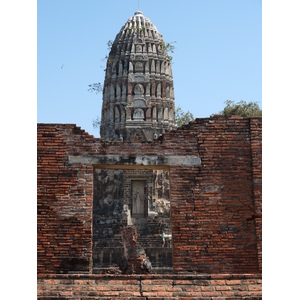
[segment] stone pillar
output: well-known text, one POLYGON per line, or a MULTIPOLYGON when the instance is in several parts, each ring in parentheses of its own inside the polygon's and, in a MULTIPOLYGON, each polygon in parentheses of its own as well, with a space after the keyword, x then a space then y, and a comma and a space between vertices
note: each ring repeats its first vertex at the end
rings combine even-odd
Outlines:
POLYGON ((153 107, 152 114, 152 120, 153 122, 157 122, 157 112, 156 107, 153 107))
POLYGON ((126 115, 124 106, 122 105, 120 106, 121 110, 121 126, 122 128, 125 124, 125 115, 126 115))
POLYGON ((156 74, 160 74, 160 61, 157 60, 156 62, 156 66, 155 71, 156 69, 156 74))
POLYGON ((158 83, 157 87, 156 90, 157 88, 157 93, 156 94, 157 98, 161 98, 161 83, 158 83))
POLYGON ((122 84, 122 100, 125 101, 126 99, 126 85, 124 81, 122 84))
POLYGON ((121 88, 119 83, 117 83, 116 90, 116 99, 119 100, 120 100, 121 96, 121 88))
POLYGON ((148 83, 146 87, 146 96, 150 96, 150 83, 148 83))
POLYGON ((123 67, 121 59, 119 62, 118 76, 121 77, 122 77, 123 73, 123 67))
POLYGON ((155 74, 155 63, 154 58, 151 63, 151 73, 154 74, 155 74))
POLYGON ((163 114, 162 116, 163 111, 161 106, 159 106, 158 109, 158 123, 161 123, 162 122, 163 114))
POLYGON ((149 73, 149 61, 147 61, 145 65, 145 73, 149 73))
POLYGON ((110 99, 112 102, 115 98, 115 88, 113 83, 111 83, 110 90, 110 99))
POLYGON ((152 120, 151 119, 151 108, 147 108, 146 113, 146 121, 152 120))
POLYGON ((129 63, 129 73, 133 73, 133 64, 130 60, 129 63))
POLYGON ((127 107, 126 110, 126 121, 131 121, 131 109, 127 107))

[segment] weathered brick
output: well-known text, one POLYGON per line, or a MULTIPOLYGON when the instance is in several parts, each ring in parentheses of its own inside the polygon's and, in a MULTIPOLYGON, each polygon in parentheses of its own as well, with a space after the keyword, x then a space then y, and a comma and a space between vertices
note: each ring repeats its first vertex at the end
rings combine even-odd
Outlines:
POLYGON ((217 289, 213 286, 202 286, 201 289, 201 291, 205 291, 203 292, 210 291, 214 291, 217 289))
POLYGON ((226 284, 229 285, 240 285, 241 284, 241 280, 226 280, 226 284))
POLYGON ((248 288, 249 291, 261 291, 262 290, 262 286, 258 285, 249 285, 248 288))
POLYGON ((219 292, 215 291, 216 292, 204 292, 200 293, 203 295, 201 296, 208 297, 215 297, 219 296, 219 292))
MULTIPOLYGON (((172 183, 170 194, 172 209, 171 216, 174 252, 173 261, 174 272, 192 272, 210 274, 232 273, 236 274, 261 272, 262 259, 261 210, 262 205, 261 180, 261 118, 239 119, 221 116, 216 116, 210 118, 198 119, 187 127, 165 134, 162 142, 139 143, 113 142, 104 146, 103 142, 71 124, 38 124, 37 143, 37 196, 38 212, 37 216, 38 274, 87 273, 91 273, 92 248, 93 166, 82 164, 72 165, 68 163, 68 155, 120 155, 160 155, 165 156, 184 155, 197 156, 201 158, 202 163, 200 168, 188 168, 180 166, 170 166, 170 176, 172 183)), ((211 285, 222 285, 212 281, 211 285)), ((75 280, 74 285, 80 284, 75 280)), ((225 283, 231 286, 235 284, 225 283)))

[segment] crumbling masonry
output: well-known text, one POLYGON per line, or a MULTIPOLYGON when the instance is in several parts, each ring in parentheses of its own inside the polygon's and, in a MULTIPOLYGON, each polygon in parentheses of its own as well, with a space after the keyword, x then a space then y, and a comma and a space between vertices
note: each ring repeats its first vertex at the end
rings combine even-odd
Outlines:
POLYGON ((103 96, 101 138, 95 138, 74 124, 38 124, 37 141, 37 198, 38 212, 37 219, 38 299, 145 299, 261 299, 262 241, 262 200, 261 196, 262 122, 261 118, 226 117, 221 115, 198 119, 178 129, 174 128, 174 94, 171 67, 160 36, 155 26, 138 11, 125 25, 115 39, 108 61, 103 96))

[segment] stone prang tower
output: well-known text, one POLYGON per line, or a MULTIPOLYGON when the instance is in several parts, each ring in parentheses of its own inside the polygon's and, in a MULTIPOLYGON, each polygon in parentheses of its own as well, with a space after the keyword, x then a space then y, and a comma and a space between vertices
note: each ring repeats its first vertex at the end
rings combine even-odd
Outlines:
POLYGON ((103 99, 100 132, 101 137, 105 140, 140 140, 149 141, 165 132, 175 129, 175 111, 173 77, 172 76, 171 64, 162 35, 158 31, 149 19, 144 16, 142 12, 138 11, 125 24, 117 35, 112 45, 107 62, 105 79, 103 89, 103 99))

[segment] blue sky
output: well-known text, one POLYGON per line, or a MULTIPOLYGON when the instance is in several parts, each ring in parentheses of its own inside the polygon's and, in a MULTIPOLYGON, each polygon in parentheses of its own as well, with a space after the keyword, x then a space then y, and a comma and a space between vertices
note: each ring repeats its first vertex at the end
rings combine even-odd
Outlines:
MULTIPOLYGON (((222 110, 225 100, 230 99, 236 101, 244 100, 258 102, 262 107, 262 0, 211 0, 207 1, 199 0, 173 1, 167 0, 140 0, 140 9, 154 24, 167 42, 176 42, 172 68, 173 74, 176 106, 181 106, 183 110, 192 112, 195 117, 207 117, 222 110)), ((138 0, 113 0, 109 1, 91 0, 37 0, 37 122, 42 123, 74 123, 99 138, 99 132, 93 128, 92 123, 101 112, 102 94, 88 92, 88 85, 95 82, 104 83, 104 71, 106 62, 101 60, 108 54, 107 41, 113 40, 123 25, 138 9, 138 0)))

